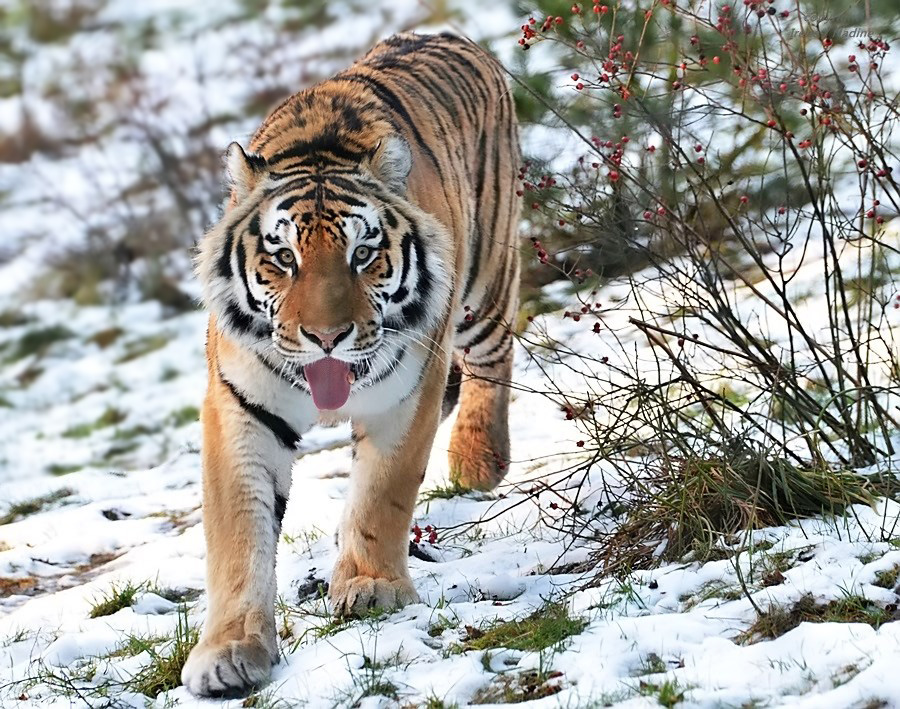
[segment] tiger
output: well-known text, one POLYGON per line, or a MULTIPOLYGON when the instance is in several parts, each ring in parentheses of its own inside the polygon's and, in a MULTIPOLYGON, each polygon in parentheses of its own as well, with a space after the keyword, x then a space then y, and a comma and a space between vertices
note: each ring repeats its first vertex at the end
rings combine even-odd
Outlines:
POLYGON ((286 99, 267 116, 245 149, 236 141, 225 152, 228 197, 221 218, 200 239, 196 268, 209 314, 206 343, 208 384, 202 410, 202 510, 207 553, 207 613, 203 630, 182 671, 182 683, 197 696, 239 696, 266 681, 279 656, 274 615, 276 550, 301 437, 314 425, 350 421, 352 461, 348 494, 337 531, 337 555, 327 592, 330 609, 338 617, 360 616, 373 608, 394 609, 419 601, 407 564, 413 511, 438 425, 457 405, 448 452, 451 481, 463 488, 489 490, 501 483, 510 461, 508 413, 519 274, 517 179, 520 157, 515 107, 501 63, 474 42, 452 34, 402 33, 382 41, 349 68, 286 99))

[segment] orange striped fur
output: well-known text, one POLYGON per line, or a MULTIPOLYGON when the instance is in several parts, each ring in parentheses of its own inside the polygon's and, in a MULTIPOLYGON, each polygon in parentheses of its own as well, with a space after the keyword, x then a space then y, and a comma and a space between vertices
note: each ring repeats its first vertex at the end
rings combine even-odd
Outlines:
POLYGON ((199 695, 238 695, 266 680, 277 655, 273 608, 275 551, 290 487, 290 472, 300 437, 315 423, 352 420, 354 457, 350 491, 338 532, 339 551, 328 593, 337 615, 358 614, 373 606, 394 607, 418 600, 407 567, 409 531, 414 506, 437 426, 459 393, 459 410, 451 437, 451 475, 462 486, 490 489, 502 479, 509 455, 507 382, 512 366, 511 324, 517 308, 518 273, 516 176, 519 158, 514 108, 500 65, 477 45, 455 36, 402 34, 384 41, 349 69, 284 101, 262 124, 246 150, 233 143, 226 156, 233 194, 226 212, 201 243, 198 268, 210 317, 207 346, 209 385, 203 411, 204 522, 208 549, 208 614, 201 640, 186 664, 181 678, 190 691, 199 695))

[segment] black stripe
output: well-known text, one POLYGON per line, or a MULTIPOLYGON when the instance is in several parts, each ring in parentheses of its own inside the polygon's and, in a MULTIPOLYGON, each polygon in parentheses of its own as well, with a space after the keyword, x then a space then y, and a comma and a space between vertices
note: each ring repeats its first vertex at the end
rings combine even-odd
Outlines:
POLYGON ((295 449, 301 438, 285 420, 261 406, 249 401, 219 370, 218 374, 220 378, 244 410, 251 415, 261 424, 268 428, 284 447, 292 450, 295 449))
POLYGON ((430 299, 432 288, 432 278, 426 259, 424 246, 418 234, 413 231, 413 242, 415 250, 418 275, 418 280, 414 287, 415 297, 414 301, 403 307, 402 312, 404 319, 408 325, 416 325, 424 318, 430 299))
POLYGON ((462 297, 463 305, 468 297, 479 271, 482 243, 484 236, 481 221, 481 213, 485 184, 485 172, 487 159, 486 150, 486 134, 482 133, 479 146, 479 161, 476 182, 476 205, 475 222, 476 226, 475 237, 472 241, 473 251, 470 258, 469 269, 462 297))
POLYGON ((456 362, 454 358, 454 366, 451 366, 449 371, 442 402, 441 419, 442 421, 450 414, 457 404, 459 400, 462 377, 461 369, 456 369, 456 362))
POLYGON ((473 360, 477 362, 480 359, 488 358, 493 356, 503 348, 507 347, 511 338, 511 332, 508 330, 502 334, 498 343, 488 351, 484 352, 479 352, 473 360))
POLYGON ((461 90, 456 83, 452 83, 455 92, 461 96, 468 96, 473 101, 480 98, 481 109, 471 116, 473 120, 483 113, 483 109, 489 105, 488 92, 484 90, 487 85, 483 75, 475 68, 473 64, 456 52, 450 51, 442 47, 430 49, 424 52, 423 55, 433 58, 437 61, 425 64, 430 68, 435 69, 439 68, 450 71, 459 76, 465 90, 461 90), (466 77, 459 69, 460 64, 469 70, 470 76, 466 77), (447 62, 447 54, 454 54, 459 61, 447 62), (464 91, 473 88, 479 93, 477 97, 464 91))
POLYGON ((367 204, 344 192, 337 192, 327 187, 324 188, 324 193, 326 198, 333 201, 338 201, 351 206, 361 208, 367 206, 367 204))
POLYGON ((505 340, 507 346, 502 349, 504 350, 493 359, 485 362, 474 362, 473 365, 482 368, 491 368, 505 362, 512 348, 512 337, 505 340))
POLYGON ((234 225, 226 230, 225 241, 223 245, 222 251, 217 262, 217 268, 219 276, 225 279, 229 279, 233 276, 233 272, 231 264, 231 255, 234 239, 234 225))
POLYGON ((261 312, 260 304, 253 296, 250 290, 246 269, 246 253, 243 241, 239 238, 237 246, 237 263, 241 282, 245 290, 246 300, 250 308, 255 312, 261 312))
POLYGON ((276 522, 276 530, 280 531, 285 513, 287 502, 287 497, 277 492, 276 491, 274 501, 274 514, 276 522))
POLYGON ((278 204, 276 208, 278 210, 289 210, 294 204, 300 200, 300 196, 295 194, 288 197, 278 204))
POLYGON ((421 150, 426 154, 432 163, 439 177, 442 177, 439 161, 434 153, 423 137, 408 111, 396 94, 382 83, 370 77, 358 74, 345 73, 335 76, 333 80, 360 83, 372 90, 389 108, 400 116, 409 128, 421 150))
POLYGON ((345 144, 350 140, 348 136, 344 135, 339 136, 336 130, 333 128, 327 132, 317 136, 310 140, 299 141, 295 143, 288 149, 280 152, 268 159, 268 164, 273 165, 291 158, 305 158, 320 152, 327 152, 339 159, 355 162, 359 162, 365 156, 365 152, 349 149, 345 144))
POLYGON ((475 348, 486 340, 497 328, 500 323, 500 319, 490 319, 485 323, 485 327, 478 333, 474 337, 474 338, 465 345, 471 348, 475 348))
POLYGON ((402 238, 401 245, 401 273, 399 283, 400 287, 405 287, 408 276, 410 265, 410 247, 413 238, 412 231, 405 233, 402 238))
POLYGON ((253 333, 258 335, 261 334, 262 329, 252 316, 242 310, 235 301, 229 301, 225 307, 222 314, 226 326, 230 327, 238 333, 241 334, 253 333))

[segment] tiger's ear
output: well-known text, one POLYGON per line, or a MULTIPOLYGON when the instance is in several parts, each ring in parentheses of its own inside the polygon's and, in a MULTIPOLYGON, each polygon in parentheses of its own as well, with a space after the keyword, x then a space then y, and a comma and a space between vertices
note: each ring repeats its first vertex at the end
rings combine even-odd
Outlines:
POLYGON ((226 167, 229 183, 232 189, 232 203, 243 201, 252 191, 264 174, 267 166, 266 160, 262 156, 253 153, 247 154, 238 142, 232 142, 228 147, 225 154, 226 167))
POLYGON ((371 163, 374 174, 389 187, 392 192, 402 194, 406 192, 407 181, 412 165, 412 155, 407 141, 399 135, 392 135, 380 140, 372 154, 371 163))

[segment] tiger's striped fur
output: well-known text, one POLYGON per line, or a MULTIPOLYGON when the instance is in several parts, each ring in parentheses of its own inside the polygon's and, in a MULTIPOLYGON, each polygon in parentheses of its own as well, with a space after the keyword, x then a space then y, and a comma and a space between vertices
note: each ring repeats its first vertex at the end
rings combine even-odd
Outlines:
POLYGON ((440 418, 448 377, 459 389, 460 406, 449 449, 452 476, 463 486, 487 489, 500 482, 509 456, 507 413, 512 354, 511 324, 517 307, 518 276, 516 175, 519 158, 514 108, 500 65, 476 45, 456 36, 402 34, 386 40, 346 71, 284 101, 264 122, 245 151, 233 143, 226 156, 233 194, 223 217, 204 237, 197 265, 210 315, 207 344, 209 383, 203 410, 204 523, 208 549, 208 616, 201 640, 184 667, 182 679, 190 691, 201 696, 240 693, 265 680, 277 655, 273 609, 275 550, 289 491, 291 467, 301 435, 316 422, 352 420, 354 463, 329 595, 335 614, 355 614, 373 606, 395 607, 418 599, 407 569, 408 536, 414 504, 440 418), (350 382, 349 397, 340 396, 343 374, 326 376, 328 392, 339 391, 333 411, 316 409, 313 398, 325 385, 307 375, 326 354, 350 382))

